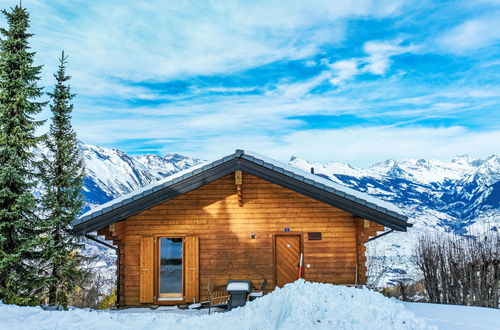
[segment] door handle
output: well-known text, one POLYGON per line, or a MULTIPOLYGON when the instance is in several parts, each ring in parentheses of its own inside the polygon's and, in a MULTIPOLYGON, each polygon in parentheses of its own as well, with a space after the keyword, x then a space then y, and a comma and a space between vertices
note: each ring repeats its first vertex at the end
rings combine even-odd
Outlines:
POLYGON ((148 271, 150 269, 140 269, 143 271, 148 271))
POLYGON ((196 268, 189 268, 190 271, 194 271, 198 269, 196 268))

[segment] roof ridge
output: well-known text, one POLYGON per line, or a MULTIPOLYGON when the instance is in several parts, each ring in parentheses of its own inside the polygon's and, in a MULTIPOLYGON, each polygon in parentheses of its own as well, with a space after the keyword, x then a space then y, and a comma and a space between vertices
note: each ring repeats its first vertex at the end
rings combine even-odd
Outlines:
POLYGON ((242 155, 245 154, 245 153, 243 149, 236 149, 235 151, 235 155, 237 158, 241 158, 242 155))

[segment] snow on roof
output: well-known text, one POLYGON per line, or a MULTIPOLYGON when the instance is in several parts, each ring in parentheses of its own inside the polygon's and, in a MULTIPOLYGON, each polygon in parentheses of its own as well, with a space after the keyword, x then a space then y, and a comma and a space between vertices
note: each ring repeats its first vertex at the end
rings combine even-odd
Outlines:
POLYGON ((232 154, 209 163, 203 163, 172 175, 112 200, 93 209, 85 213, 73 222, 73 226, 79 224, 131 202, 146 196, 190 177, 227 162, 235 158, 241 158, 252 162, 288 176, 345 198, 350 199, 360 204, 406 221, 407 217, 403 215, 402 211, 392 204, 381 200, 367 194, 363 193, 310 173, 251 151, 236 150, 236 152, 232 154))
MULTIPOLYGON (((345 186, 311 173, 302 170, 288 164, 283 163, 260 154, 250 151, 245 151, 242 158, 247 159, 246 155, 273 165, 274 168, 283 168, 281 169, 294 173, 294 179, 296 175, 305 177, 304 178, 334 189, 339 192, 341 192, 354 197, 387 209, 388 210, 399 214, 403 214, 401 210, 392 204, 381 200, 367 194, 345 186)), ((306 182, 308 180, 300 180, 306 182)))
POLYGON ((108 211, 115 208, 144 196, 176 182, 181 181, 178 179, 186 175, 206 166, 206 163, 203 163, 182 171, 181 171, 150 184, 144 186, 129 193, 123 195, 110 201, 94 208, 81 215, 78 220, 78 223, 85 221, 86 219, 108 211))

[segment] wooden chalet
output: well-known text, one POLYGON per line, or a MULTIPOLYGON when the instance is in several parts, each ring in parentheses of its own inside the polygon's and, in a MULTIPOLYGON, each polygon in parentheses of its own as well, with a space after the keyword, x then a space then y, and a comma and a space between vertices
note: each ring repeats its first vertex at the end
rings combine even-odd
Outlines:
POLYGON ((257 286, 266 278, 270 289, 297 280, 300 255, 303 254, 302 279, 339 284, 366 284, 365 245, 369 239, 391 231, 405 231, 412 225, 394 206, 311 173, 305 172, 254 153, 238 150, 235 153, 211 163, 192 168, 100 206, 83 215, 73 223, 73 232, 78 235, 88 235, 95 231, 112 242, 118 252, 118 305, 134 306, 144 304, 177 304, 207 300, 207 282, 224 285, 229 280, 249 280, 257 286))

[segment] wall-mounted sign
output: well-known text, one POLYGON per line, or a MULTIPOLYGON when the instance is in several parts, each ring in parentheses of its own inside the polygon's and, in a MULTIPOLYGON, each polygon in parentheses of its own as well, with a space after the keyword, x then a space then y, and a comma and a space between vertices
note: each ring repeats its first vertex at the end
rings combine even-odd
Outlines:
POLYGON ((308 232, 308 240, 321 240, 322 238, 322 233, 320 232, 308 232))
POLYGON ((290 232, 290 228, 285 228, 284 231, 286 232, 290 232))

